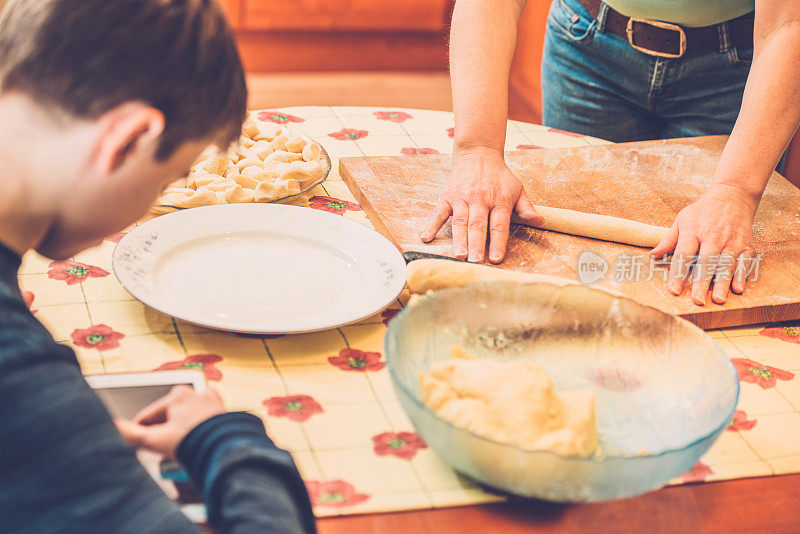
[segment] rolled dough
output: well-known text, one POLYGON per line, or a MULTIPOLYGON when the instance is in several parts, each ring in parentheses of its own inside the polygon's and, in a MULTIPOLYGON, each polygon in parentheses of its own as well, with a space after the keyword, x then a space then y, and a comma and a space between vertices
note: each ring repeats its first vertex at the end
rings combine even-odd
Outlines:
POLYGON ((407 283, 409 290, 412 294, 424 294, 428 292, 451 287, 463 287, 473 283, 484 282, 502 281, 526 283, 531 282, 546 282, 561 286, 569 284, 578 284, 578 282, 565 278, 554 276, 505 270, 491 266, 444 259, 419 259, 409 263, 407 269, 407 283))
MULTIPOLYGON (((663 238, 669 229, 665 227, 655 226, 616 217, 582 212, 572 210, 542 206, 534 206, 537 212, 544 217, 544 222, 538 228, 574 235, 637 246, 651 248, 655 247, 663 238)), ((520 220, 515 218, 514 222, 520 224, 520 220)))
POLYGON ((588 457, 596 451, 598 442, 595 412, 595 393, 590 390, 555 392, 552 380, 541 367, 526 361, 502 362, 473 358, 461 349, 453 347, 453 359, 434 363, 427 374, 420 374, 422 401, 443 418, 482 437, 530 450, 549 450, 565 456, 588 457))

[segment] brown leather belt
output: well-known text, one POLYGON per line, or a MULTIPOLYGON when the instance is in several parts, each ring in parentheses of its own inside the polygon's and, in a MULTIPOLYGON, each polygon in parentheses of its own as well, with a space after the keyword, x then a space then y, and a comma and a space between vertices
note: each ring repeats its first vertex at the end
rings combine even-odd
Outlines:
MULTIPOLYGON (((625 16, 608 6, 604 30, 627 39, 632 47, 646 54, 659 57, 675 58, 683 56, 687 52, 705 52, 733 47, 753 48, 754 13, 749 13, 737 18, 715 25, 703 27, 685 27, 675 24, 625 16), (727 26, 727 41, 724 41, 726 28, 727 26)), ((598 20, 603 0, 578 0, 594 18, 598 20)))

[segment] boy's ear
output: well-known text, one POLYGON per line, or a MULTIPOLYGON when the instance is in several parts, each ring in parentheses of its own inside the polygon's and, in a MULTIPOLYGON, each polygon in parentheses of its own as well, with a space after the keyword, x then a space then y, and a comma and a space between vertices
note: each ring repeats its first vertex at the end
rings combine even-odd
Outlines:
POLYGON ((165 127, 165 120, 163 114, 160 110, 141 102, 128 102, 113 109, 104 114, 100 119, 101 129, 93 165, 96 171, 101 175, 109 175, 120 169, 132 156, 145 154, 154 155, 158 145, 159 138, 165 127))

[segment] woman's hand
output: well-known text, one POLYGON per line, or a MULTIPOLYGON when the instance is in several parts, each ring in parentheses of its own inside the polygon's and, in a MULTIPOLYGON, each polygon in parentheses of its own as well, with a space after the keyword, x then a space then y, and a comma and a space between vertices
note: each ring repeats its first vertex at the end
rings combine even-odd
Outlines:
POLYGON ((725 302, 731 289, 737 294, 743 293, 748 270, 753 259, 752 230, 753 219, 758 205, 758 199, 751 194, 731 185, 716 184, 711 186, 708 191, 695 202, 682 210, 665 238, 651 251, 652 255, 659 257, 673 252, 668 281, 668 289, 675 295, 681 294, 693 260, 697 257, 694 273, 691 295, 695 305, 705 305, 710 283, 714 281, 712 300, 719 305, 725 302))
POLYGON ((521 182, 506 166, 502 153, 481 147, 463 151, 454 156, 452 172, 448 180, 446 188, 439 201, 438 213, 431 219, 421 238, 426 242, 432 241, 445 222, 452 216, 453 253, 456 257, 474 262, 483 262, 486 249, 487 229, 489 236, 489 258, 492 263, 500 263, 504 257, 509 233, 511 216, 514 210, 522 221, 532 225, 540 224, 543 219, 535 210, 523 190, 521 182))
POLYGON ((124 438, 133 448, 143 448, 160 453, 168 458, 174 458, 176 450, 181 442, 197 425, 214 416, 226 412, 216 391, 210 389, 198 394, 190 386, 175 386, 167 395, 144 408, 131 420, 117 420, 116 425, 124 438))

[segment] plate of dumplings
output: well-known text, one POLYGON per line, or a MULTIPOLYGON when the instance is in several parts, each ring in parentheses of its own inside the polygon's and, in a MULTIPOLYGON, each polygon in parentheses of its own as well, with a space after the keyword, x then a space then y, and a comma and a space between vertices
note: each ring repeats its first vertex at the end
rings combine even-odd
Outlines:
POLYGON ((320 144, 301 133, 270 124, 261 124, 249 118, 244 122, 241 137, 225 153, 215 146, 208 147, 194 164, 188 175, 169 185, 162 193, 152 208, 155 213, 164 213, 194 207, 239 203, 271 203, 281 201, 304 193, 323 183, 331 169, 330 157, 320 144))

